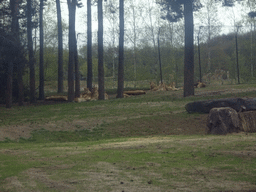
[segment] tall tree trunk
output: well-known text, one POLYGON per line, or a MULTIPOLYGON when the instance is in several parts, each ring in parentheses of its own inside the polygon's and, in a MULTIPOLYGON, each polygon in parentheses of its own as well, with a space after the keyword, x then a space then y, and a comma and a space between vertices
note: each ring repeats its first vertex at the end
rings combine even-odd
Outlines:
POLYGON ((134 73, 134 80, 135 82, 134 87, 138 86, 137 85, 137 57, 136 53, 137 45, 137 33, 136 22, 135 7, 133 3, 132 7, 132 11, 133 25, 133 31, 134 35, 133 40, 133 57, 134 73))
MULTIPOLYGON (((9 62, 8 63, 7 79, 6 92, 6 108, 11 108, 12 106, 12 98, 13 80, 13 60, 12 56, 16 54, 9 54, 12 55, 8 57, 9 62)), ((18 22, 17 14, 18 10, 18 4, 17 0, 12 0, 10 1, 11 17, 12 17, 11 28, 12 35, 17 38, 17 40, 15 41, 16 43, 18 39, 18 30, 17 26, 18 22)))
POLYGON ((63 39, 62 26, 61 13, 60 0, 56 0, 57 17, 58 25, 58 93, 63 93, 63 39))
MULTIPOLYGON (((19 106, 23 106, 24 104, 24 91, 23 80, 23 76, 24 64, 20 63, 17 66, 17 74, 18 90, 18 104, 19 106)), ((20 37, 19 30, 19 23, 17 18, 16 29, 16 38, 18 39, 18 43, 20 44, 20 40, 19 35, 20 37)), ((20 0, 16 0, 19 2, 16 4, 17 8, 17 12, 18 14, 18 9, 20 0)))
POLYGON ((105 96, 104 95, 104 71, 103 54, 103 13, 102 0, 98 0, 98 77, 99 95, 99 100, 104 100, 105 96))
POLYGON ((124 0, 120 0, 119 3, 119 16, 120 28, 119 45, 119 58, 118 75, 118 83, 117 98, 123 98, 124 84, 124 0))
POLYGON ((161 28, 159 28, 157 41, 158 43, 158 58, 160 73, 160 78, 161 84, 163 84, 162 69, 161 55, 160 42, 160 32, 161 28))
POLYGON ((27 0, 27 33, 28 43, 29 59, 30 77, 30 101, 31 103, 35 103, 36 102, 35 85, 35 63, 33 49, 32 32, 32 13, 31 0, 27 0))
POLYGON ((74 67, 75 49, 75 20, 76 4, 76 0, 68 0, 69 18, 69 55, 68 74, 68 100, 69 102, 73 101, 75 96, 74 87, 74 67))
POLYGON ((18 104, 19 106, 23 106, 24 104, 24 93, 23 78, 23 74, 22 74, 24 67, 22 64, 18 64, 17 69, 17 73, 18 89, 18 104))
POLYGON ((39 17, 40 33, 40 61, 39 66, 40 70, 39 85, 39 100, 44 100, 44 69, 44 54, 43 49, 44 45, 44 41, 43 24, 43 12, 44 0, 40 0, 40 13, 39 17))
POLYGON ((12 106, 12 93, 13 77, 13 58, 9 57, 8 70, 7 75, 7 79, 6 94, 6 108, 11 108, 12 106))
POLYGON ((92 25, 91 4, 91 0, 87 0, 87 88, 89 88, 89 90, 92 90, 92 81, 93 77, 92 66, 92 25))
MULTIPOLYGON (((152 15, 152 9, 150 6, 149 11, 150 27, 150 32, 151 30, 153 44, 154 48, 154 52, 155 64, 153 69, 155 72, 155 74, 157 82, 158 82, 157 77, 158 76, 157 73, 158 62, 157 49, 155 36, 155 32, 154 27, 152 15)), ((150 5, 150 0, 148 0, 148 4, 150 5)))
POLYGON ((238 84, 240 84, 240 77, 239 66, 239 62, 238 47, 238 28, 236 34, 235 32, 235 37, 236 51, 236 61, 237 67, 236 65, 237 68, 237 72, 238 84))
POLYGON ((75 57, 74 61, 75 65, 75 95, 76 99, 78 97, 80 97, 80 74, 79 69, 78 56, 77 45, 78 35, 77 38, 75 40, 75 57))
POLYGON ((198 41, 198 54, 199 68, 199 81, 202 82, 202 77, 201 70, 202 72, 201 67, 201 60, 200 45, 200 40, 199 33, 197 37, 198 41))
MULTIPOLYGON (((23 71, 24 67, 23 64, 18 63, 17 66, 17 73, 18 91, 18 104, 19 106, 23 106, 24 104, 24 96, 23 79, 23 71)), ((20 0, 15 0, 14 8, 15 8, 15 18, 13 22, 13 26, 15 31, 15 35, 17 43, 20 44, 19 24, 19 21, 17 16, 19 11, 19 8, 20 0)))
MULTIPOLYGON (((15 39, 15 43, 20 45, 19 30, 18 14, 19 10, 19 6, 20 0, 12 0, 10 1, 11 11, 12 21, 11 25, 11 29, 12 33, 16 40, 15 39)), ((22 76, 23 68, 22 64, 18 63, 17 64, 17 73, 18 91, 18 102, 20 106, 22 106, 24 101, 23 85, 23 81, 22 76)), ((8 74, 13 75, 13 59, 9 65, 8 74)), ((9 88, 12 89, 12 82, 8 82, 9 88)), ((12 81, 13 79, 10 75, 8 78, 8 81, 12 81)), ((12 91, 8 90, 6 91, 10 94, 12 94, 12 91)), ((12 102, 11 99, 12 96, 8 98, 11 100, 8 102, 12 102)), ((11 107, 12 103, 8 105, 11 107)), ((13 55, 15 55, 14 53, 13 55)))
POLYGON ((194 54, 193 35, 194 31, 193 24, 193 5, 192 0, 191 0, 184 2, 184 9, 185 29, 185 42, 184 61, 184 97, 194 95, 194 54))

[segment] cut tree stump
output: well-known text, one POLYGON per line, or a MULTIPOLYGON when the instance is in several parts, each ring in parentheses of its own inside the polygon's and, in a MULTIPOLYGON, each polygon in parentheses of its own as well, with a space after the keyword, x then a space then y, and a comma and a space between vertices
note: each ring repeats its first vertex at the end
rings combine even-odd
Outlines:
POLYGON ((241 125, 238 113, 233 109, 229 107, 222 107, 220 108, 215 108, 211 109, 207 120, 207 128, 206 132, 209 134, 217 134, 224 135, 228 133, 239 132, 240 132, 240 129, 241 125))
POLYGON ((202 101, 197 101, 189 103, 185 106, 187 112, 192 113, 209 113, 212 108, 228 107, 232 108, 238 112, 245 111, 251 111, 256 110, 256 98, 228 98, 226 99, 221 99, 202 101))

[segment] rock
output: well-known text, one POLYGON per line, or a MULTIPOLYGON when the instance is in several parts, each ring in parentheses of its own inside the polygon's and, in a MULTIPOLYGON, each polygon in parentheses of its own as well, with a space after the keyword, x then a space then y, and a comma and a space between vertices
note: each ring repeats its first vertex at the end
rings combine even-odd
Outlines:
POLYGON ((241 125, 238 113, 233 109, 229 107, 222 107, 220 108, 215 108, 211 109, 207 120, 207 128, 206 132, 209 134, 217 134, 224 135, 228 133, 238 132, 240 131, 240 127, 241 125))
POLYGON ((248 132, 256 132, 256 111, 246 111, 248 112, 239 113, 240 123, 241 121, 241 128, 240 126, 241 131, 248 132))
POLYGON ((185 107, 187 111, 187 112, 191 113, 195 112, 200 113, 209 113, 212 108, 226 107, 230 107, 237 111, 238 112, 245 111, 249 111, 256 110, 256 98, 229 98, 225 99, 221 99, 202 101, 197 101, 190 103, 188 103, 185 107))

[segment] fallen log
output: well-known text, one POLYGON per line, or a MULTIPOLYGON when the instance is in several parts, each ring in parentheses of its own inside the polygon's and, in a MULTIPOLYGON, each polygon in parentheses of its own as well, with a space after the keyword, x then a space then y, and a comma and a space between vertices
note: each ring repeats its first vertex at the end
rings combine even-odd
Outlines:
POLYGON ((68 97, 66 96, 52 95, 54 96, 49 96, 45 98, 45 100, 52 101, 67 101, 68 99, 68 97))
POLYGON ((142 90, 135 90, 131 91, 124 91, 123 93, 127 95, 141 95, 146 94, 146 92, 142 90))
POLYGON ((197 101, 186 104, 185 109, 190 113, 209 113, 212 108, 228 107, 232 108, 238 112, 245 111, 251 111, 256 110, 256 98, 229 98, 225 99, 208 100, 204 101, 197 101))

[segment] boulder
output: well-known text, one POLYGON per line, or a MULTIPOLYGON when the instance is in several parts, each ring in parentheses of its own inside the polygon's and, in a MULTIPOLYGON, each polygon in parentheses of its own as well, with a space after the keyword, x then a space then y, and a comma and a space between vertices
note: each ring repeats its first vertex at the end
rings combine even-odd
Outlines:
POLYGON ((256 111, 246 111, 248 112, 239 113, 240 123, 241 121, 241 128, 240 126, 241 131, 248 132, 256 132, 256 111))
POLYGON ((217 134, 224 135, 228 133, 236 132, 240 132, 240 129, 241 125, 238 113, 233 109, 229 107, 222 107, 220 108, 215 108, 211 109, 207 120, 207 128, 206 132, 209 134, 217 134))
POLYGON ((228 98, 226 99, 207 100, 205 101, 197 101, 186 104, 185 109, 186 107, 187 112, 191 113, 195 112, 200 113, 209 113, 212 108, 227 107, 228 107, 232 108, 238 112, 245 111, 251 111, 256 110, 256 98, 228 98))

